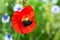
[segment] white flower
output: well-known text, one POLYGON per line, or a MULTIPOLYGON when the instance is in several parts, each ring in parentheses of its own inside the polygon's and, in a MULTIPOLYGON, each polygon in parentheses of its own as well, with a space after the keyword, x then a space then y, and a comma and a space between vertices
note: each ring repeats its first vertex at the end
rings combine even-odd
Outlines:
POLYGON ((9 32, 4 38, 4 40, 13 40, 11 34, 9 32))
POLYGON ((51 7, 51 12, 56 14, 57 13, 60 11, 59 8, 59 6, 55 5, 51 7))
POLYGON ((52 3, 55 4, 59 1, 57 0, 52 0, 52 3))
POLYGON ((23 8, 24 7, 20 4, 16 4, 14 7, 14 11, 19 11, 20 12, 23 8))
POLYGON ((41 0, 47 4, 49 4, 51 2, 48 0, 41 0))
POLYGON ((10 15, 9 17, 7 13, 3 15, 2 18, 2 23, 8 23, 10 19, 10 15))

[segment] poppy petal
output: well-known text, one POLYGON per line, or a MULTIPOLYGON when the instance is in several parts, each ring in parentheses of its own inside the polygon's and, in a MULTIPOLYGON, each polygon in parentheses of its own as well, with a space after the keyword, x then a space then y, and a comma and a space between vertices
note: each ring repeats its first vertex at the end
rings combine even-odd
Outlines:
POLYGON ((15 11, 12 17, 12 23, 14 30, 20 34, 27 34, 31 32, 35 29, 36 25, 36 23, 34 19, 34 11, 31 6, 27 6, 20 12, 16 11, 16 13, 15 11), (26 28, 24 25, 22 19, 26 19, 24 18, 29 18, 27 19, 32 21, 32 22, 31 26, 30 23, 26 28))
POLYGON ((32 7, 31 6, 27 6, 20 12, 23 13, 24 15, 28 15, 30 18, 34 17, 34 11, 32 7))

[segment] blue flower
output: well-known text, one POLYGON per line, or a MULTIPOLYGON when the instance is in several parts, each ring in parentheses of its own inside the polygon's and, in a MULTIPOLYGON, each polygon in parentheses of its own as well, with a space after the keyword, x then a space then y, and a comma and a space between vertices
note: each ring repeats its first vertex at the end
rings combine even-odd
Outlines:
POLYGON ((51 8, 51 12, 57 14, 55 13, 59 13, 60 9, 60 7, 56 5, 53 5, 51 8))
POLYGON ((2 23, 8 23, 10 19, 10 15, 9 17, 8 14, 4 14, 2 17, 2 23))
POLYGON ((4 20, 7 20, 8 18, 8 16, 7 15, 3 15, 4 20))
POLYGON ((4 38, 4 40, 12 40, 12 37, 10 33, 8 33, 4 38))
POLYGON ((7 35, 8 39, 10 39, 11 35, 9 32, 7 35))
POLYGON ((14 7, 14 11, 19 11, 20 12, 23 8, 24 7, 20 4, 16 4, 14 7))

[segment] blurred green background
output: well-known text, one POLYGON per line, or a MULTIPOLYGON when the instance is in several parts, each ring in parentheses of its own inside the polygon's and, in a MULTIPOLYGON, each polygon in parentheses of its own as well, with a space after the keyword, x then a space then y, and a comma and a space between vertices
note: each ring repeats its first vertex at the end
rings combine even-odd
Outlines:
MULTIPOLYGON (((42 2, 42 0, 0 0, 0 40, 4 40, 3 39, 7 33, 10 33, 12 35, 12 39, 15 40, 60 40, 60 12, 56 14, 55 14, 51 12, 51 8, 54 4, 51 2, 53 0, 50 0, 50 4, 49 2, 42 2), (28 34, 20 34, 16 33, 12 27, 11 20, 12 16, 14 11, 13 10, 15 4, 18 4, 16 3, 22 4, 25 8, 25 6, 30 5, 34 8, 35 14, 35 19, 37 24, 35 30, 32 32, 28 34), (3 24, 1 20, 3 15, 6 13, 8 13, 9 17, 10 15, 10 19, 9 23, 3 24)), ((58 1, 55 5, 56 5, 60 6, 60 0, 58 0, 58 1)))

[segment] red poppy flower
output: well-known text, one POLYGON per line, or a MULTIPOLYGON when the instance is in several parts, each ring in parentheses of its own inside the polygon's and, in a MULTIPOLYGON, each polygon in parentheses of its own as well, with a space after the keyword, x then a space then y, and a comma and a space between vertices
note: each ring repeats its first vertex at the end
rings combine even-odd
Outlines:
POLYGON ((20 12, 16 11, 16 13, 15 11, 12 17, 12 24, 15 31, 21 34, 26 34, 31 32, 35 29, 36 25, 36 23, 34 19, 34 11, 31 6, 27 6, 20 12))

